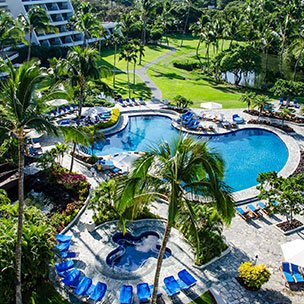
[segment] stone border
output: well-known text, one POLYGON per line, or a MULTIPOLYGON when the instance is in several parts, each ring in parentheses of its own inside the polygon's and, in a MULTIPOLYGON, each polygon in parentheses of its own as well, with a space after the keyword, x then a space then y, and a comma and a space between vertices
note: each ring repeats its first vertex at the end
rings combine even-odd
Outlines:
MULTIPOLYGON (((285 232, 282 230, 277 226, 280 223, 276 223, 271 226, 273 226, 278 230, 284 235, 287 236, 299 231, 303 230, 304 228, 304 224, 302 223, 302 226, 300 226, 296 228, 285 232)), ((299 221, 301 222, 302 221, 298 220, 299 221)))
MULTIPOLYGON (((300 148, 296 141, 284 131, 268 126, 250 125, 252 124, 247 125, 241 124, 243 125, 238 125, 239 128, 235 130, 230 130, 226 132, 213 134, 208 134, 201 132, 189 130, 182 128, 183 132, 190 134, 208 137, 219 136, 227 134, 235 133, 242 130, 247 129, 259 129, 268 131, 273 133, 279 137, 283 141, 287 148, 288 152, 288 157, 287 161, 285 165, 279 173, 280 176, 287 177, 291 175, 297 168, 300 162, 301 155, 300 154, 300 148)), ((129 122, 129 117, 140 116, 163 116, 171 119, 173 127, 177 128, 177 126, 173 121, 180 116, 175 111, 164 109, 128 109, 125 111, 121 112, 121 123, 118 124, 108 132, 105 134, 109 136, 120 132, 126 128, 129 122)), ((239 191, 233 192, 233 198, 237 204, 242 204, 252 199, 256 198, 259 193, 255 186, 239 191)))

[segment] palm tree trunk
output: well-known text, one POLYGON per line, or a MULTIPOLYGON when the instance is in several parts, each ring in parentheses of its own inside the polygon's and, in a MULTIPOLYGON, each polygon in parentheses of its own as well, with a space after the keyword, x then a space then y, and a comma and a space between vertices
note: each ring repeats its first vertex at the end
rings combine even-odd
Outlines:
POLYGON ((31 57, 31 52, 32 40, 33 32, 32 27, 30 27, 29 36, 29 42, 28 51, 27 62, 29 62, 31 57))
POLYGON ((208 71, 209 73, 209 49, 210 45, 208 42, 206 52, 207 61, 207 65, 208 71))
POLYGON ((16 304, 22 304, 21 276, 22 274, 21 270, 22 256, 22 235, 23 223, 24 201, 24 142, 23 127, 18 134, 18 154, 19 159, 18 168, 18 198, 19 202, 18 219, 17 237, 16 250, 16 266, 15 264, 16 270, 16 304))
POLYGON ((199 39, 196 49, 196 55, 199 61, 200 67, 200 71, 202 71, 202 64, 199 54, 199 50, 201 42, 201 39, 199 39))
POLYGON ((159 252, 156 269, 154 280, 154 287, 152 295, 152 304, 156 304, 157 294, 158 289, 159 285, 159 280, 161 268, 165 252, 169 237, 171 229, 171 225, 168 221, 167 223, 164 234, 161 247, 159 252))
POLYGON ((115 42, 114 51, 114 62, 113 77, 113 86, 115 89, 116 75, 116 61, 117 49, 117 45, 115 42))
POLYGON ((303 50, 303 47, 302 47, 299 55, 295 64, 294 70, 293 81, 296 81, 296 77, 298 65, 302 56, 304 48, 303 50))
POLYGON ((134 61, 133 70, 133 85, 135 85, 136 79, 135 74, 136 76, 136 61, 134 61))
POLYGON ((182 39, 180 45, 181 48, 183 46, 184 38, 184 37, 186 33, 188 22, 189 17, 190 13, 190 7, 191 7, 189 4, 186 17, 184 28, 183 31, 182 39))
POLYGON ((265 53, 265 83, 266 85, 267 78, 268 64, 268 48, 266 48, 265 53))
POLYGON ((74 160, 76 148, 76 142, 73 142, 73 147, 71 157, 71 161, 70 168, 69 172, 71 173, 73 169, 74 160))
POLYGON ((78 119, 80 119, 81 118, 82 110, 84 99, 84 93, 85 87, 84 89, 85 83, 85 79, 84 81, 83 76, 80 80, 79 87, 80 85, 79 101, 79 106, 78 119))
POLYGON ((127 59, 127 74, 128 88, 128 97, 131 98, 130 95, 130 84, 129 69, 129 62, 127 59))

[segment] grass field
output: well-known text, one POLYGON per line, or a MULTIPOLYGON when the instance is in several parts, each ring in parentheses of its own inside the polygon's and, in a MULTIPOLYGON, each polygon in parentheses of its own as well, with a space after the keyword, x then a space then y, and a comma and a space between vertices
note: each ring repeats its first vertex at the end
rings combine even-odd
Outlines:
MULTIPOLYGON (((171 100, 175 95, 181 95, 193 101, 194 103, 193 107, 199 107, 202 102, 214 101, 222 104, 224 108, 240 108, 245 107, 243 103, 239 101, 241 94, 240 90, 232 86, 224 84, 220 84, 214 81, 210 78, 202 75, 196 71, 188 71, 174 67, 172 62, 175 60, 183 60, 189 58, 195 58, 195 51, 197 43, 197 39, 189 37, 185 40, 182 48, 179 48, 180 40, 177 36, 177 38, 170 39, 170 44, 177 47, 177 52, 170 56, 164 59, 156 65, 154 65, 148 69, 148 75, 156 84, 161 90, 164 98, 171 100)), ((200 54, 205 55, 205 47, 203 44, 200 50, 200 54)), ((213 50, 210 48, 210 55, 213 56, 213 50)), ((224 45, 225 48, 228 43, 227 41, 224 45)))

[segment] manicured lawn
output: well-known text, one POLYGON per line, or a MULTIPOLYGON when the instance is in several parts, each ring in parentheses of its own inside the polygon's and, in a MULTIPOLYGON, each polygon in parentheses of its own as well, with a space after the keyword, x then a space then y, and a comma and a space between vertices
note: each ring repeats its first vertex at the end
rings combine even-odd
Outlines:
MULTIPOLYGON (((177 95, 181 95, 192 100, 194 103, 193 107, 200 107, 200 103, 205 102, 212 101, 221 103, 224 108, 240 108, 245 107, 243 103, 239 101, 241 95, 240 90, 232 86, 224 84, 219 84, 208 77, 202 75, 197 71, 188 71, 174 67, 172 62, 175 60, 183 60, 189 58, 195 58, 195 51, 197 43, 197 39, 189 37, 184 42, 184 46, 179 49, 180 39, 178 38, 170 39, 170 44, 177 47, 178 49, 176 53, 164 59, 156 65, 154 65, 148 69, 148 74, 163 92, 163 98, 166 98, 170 100, 177 95)), ((205 53, 205 44, 200 49, 200 53, 203 57, 205 53)), ((214 55, 212 47, 210 50, 211 57, 214 55)), ((228 46, 228 42, 225 42, 224 47, 228 46)))
MULTIPOLYGON (((145 47, 145 55, 142 60, 142 64, 140 67, 138 64, 137 68, 139 68, 144 65, 161 56, 170 51, 168 47, 160 45, 149 45, 145 47)), ((114 50, 110 49, 104 49, 106 50, 102 50, 101 54, 105 65, 109 66, 109 67, 113 68, 114 58, 114 50)), ((116 68, 122 70, 126 70, 126 62, 123 60, 119 61, 119 51, 117 54, 117 61, 116 68)), ((131 63, 129 68, 134 68, 132 67, 134 66, 131 67, 131 63)))
MULTIPOLYGON (((133 75, 134 74, 130 73, 131 87, 131 97, 135 97, 136 98, 141 97, 145 100, 150 99, 151 97, 151 91, 141 79, 137 75, 136 77, 136 81, 135 85, 131 84, 133 83, 133 75)), ((127 74, 125 73, 120 73, 116 75, 116 86, 114 89, 117 93, 123 96, 123 98, 129 97, 128 96, 128 91, 127 74)), ((110 77, 106 79, 104 79, 106 83, 108 83, 112 88, 113 79, 114 78, 110 77)))
POLYGON ((205 293, 190 303, 191 304, 215 304, 215 303, 212 298, 209 292, 205 292, 205 293))

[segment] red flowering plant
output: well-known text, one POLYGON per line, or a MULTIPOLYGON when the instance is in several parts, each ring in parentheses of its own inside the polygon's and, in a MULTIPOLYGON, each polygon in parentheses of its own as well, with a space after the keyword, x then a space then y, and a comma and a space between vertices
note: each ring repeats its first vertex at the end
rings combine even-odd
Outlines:
POLYGON ((57 181, 58 183, 63 185, 66 189, 71 190, 78 193, 78 192, 82 192, 88 190, 89 186, 89 184, 85 176, 81 174, 72 173, 64 172, 59 172, 61 173, 57 175, 57 181))

